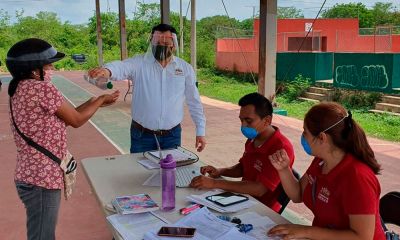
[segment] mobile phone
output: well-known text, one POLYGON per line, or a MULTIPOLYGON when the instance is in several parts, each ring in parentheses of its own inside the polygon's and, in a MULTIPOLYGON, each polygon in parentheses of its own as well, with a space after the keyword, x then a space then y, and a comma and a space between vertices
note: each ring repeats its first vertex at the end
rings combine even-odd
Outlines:
POLYGON ((224 207, 239 203, 243 202, 248 200, 249 198, 240 194, 238 194, 230 192, 223 192, 223 193, 207 196, 206 199, 216 204, 224 207))
POLYGON ((195 233, 196 229, 195 228, 181 227, 161 227, 158 233, 156 233, 160 236, 175 237, 193 237, 195 233))

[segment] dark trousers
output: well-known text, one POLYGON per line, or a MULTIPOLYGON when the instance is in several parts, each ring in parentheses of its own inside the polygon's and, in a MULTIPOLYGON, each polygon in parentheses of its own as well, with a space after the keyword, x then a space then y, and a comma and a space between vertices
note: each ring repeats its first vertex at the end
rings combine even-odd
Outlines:
MULTIPOLYGON (((157 149, 157 145, 154 134, 135 128, 131 125, 130 133, 131 135, 131 145, 130 152, 135 153, 149 151, 157 149)), ((179 126, 171 130, 169 134, 161 136, 156 136, 160 144, 161 149, 174 148, 181 145, 181 134, 182 128, 179 126)))

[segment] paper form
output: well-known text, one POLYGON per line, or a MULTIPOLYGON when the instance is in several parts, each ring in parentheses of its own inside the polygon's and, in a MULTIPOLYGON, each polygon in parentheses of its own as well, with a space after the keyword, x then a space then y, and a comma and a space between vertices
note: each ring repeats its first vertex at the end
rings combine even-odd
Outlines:
POLYGON ((254 212, 247 212, 234 217, 241 219, 242 223, 249 224, 253 224, 253 229, 249 232, 245 234, 252 237, 256 239, 277 240, 282 239, 279 237, 271 237, 267 236, 267 232, 273 227, 277 224, 267 216, 261 216, 258 214, 254 212))
POLYGON ((148 159, 141 159, 143 160, 139 160, 138 163, 139 163, 147 169, 151 170, 152 169, 158 169, 160 168, 160 164, 148 159))
MULTIPOLYGON (((175 161, 182 161, 187 160, 192 158, 192 156, 179 150, 180 149, 167 149, 161 151, 162 156, 166 156, 169 154, 171 154, 173 157, 175 161)), ((150 154, 154 157, 158 159, 159 159, 160 155, 159 151, 157 150, 153 151, 149 151, 149 155, 150 154)))
POLYGON ((155 229, 159 229, 163 226, 167 225, 168 221, 159 216, 159 214, 151 213, 141 213, 137 214, 129 214, 125 215, 115 214, 107 217, 107 219, 113 226, 118 233, 122 236, 124 240, 139 240, 143 239, 144 234, 149 231, 155 229))
POLYGON ((157 231, 154 230, 145 234, 144 239, 147 240, 181 240, 185 239, 200 240, 234 240, 238 239, 243 240, 255 240, 253 237, 240 233, 233 223, 222 220, 218 218, 213 214, 205 207, 199 209, 176 222, 173 226, 190 227, 197 228, 194 237, 190 238, 185 238, 163 237, 157 236, 157 231))

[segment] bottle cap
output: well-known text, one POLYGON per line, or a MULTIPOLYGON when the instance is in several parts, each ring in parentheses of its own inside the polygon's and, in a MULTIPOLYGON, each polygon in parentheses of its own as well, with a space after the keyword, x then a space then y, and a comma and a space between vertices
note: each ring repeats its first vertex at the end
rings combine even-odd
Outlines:
POLYGON ((108 82, 106 86, 107 86, 107 89, 112 89, 113 88, 113 84, 110 82, 108 82))
POLYGON ((165 158, 160 161, 161 168, 166 169, 172 169, 176 168, 176 162, 173 158, 171 154, 168 154, 165 158))

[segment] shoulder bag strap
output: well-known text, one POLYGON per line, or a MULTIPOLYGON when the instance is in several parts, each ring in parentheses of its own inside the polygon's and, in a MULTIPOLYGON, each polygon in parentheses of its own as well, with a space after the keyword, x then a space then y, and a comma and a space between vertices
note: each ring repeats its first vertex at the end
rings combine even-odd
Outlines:
POLYGON ((9 102, 11 115, 11 116, 14 127, 17 132, 27 143, 29 145, 42 153, 60 165, 61 163, 61 159, 56 156, 48 150, 35 142, 30 138, 25 135, 20 131, 15 122, 13 115, 11 100, 11 97, 9 102))

